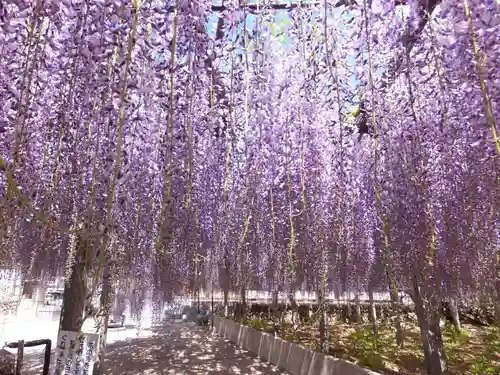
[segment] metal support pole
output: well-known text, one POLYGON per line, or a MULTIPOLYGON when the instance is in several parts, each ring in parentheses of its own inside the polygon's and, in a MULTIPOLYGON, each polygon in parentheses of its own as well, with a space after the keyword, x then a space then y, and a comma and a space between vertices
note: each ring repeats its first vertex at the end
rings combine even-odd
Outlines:
POLYGON ((11 342, 5 346, 12 349, 18 348, 18 353, 16 361, 16 375, 21 375, 22 366, 24 349, 26 347, 30 347, 42 345, 45 345, 44 362, 42 373, 42 375, 49 375, 49 370, 51 354, 51 340, 47 339, 43 339, 39 340, 36 340, 24 342, 23 340, 16 342, 11 342))
POLYGON ((42 373, 42 375, 49 375, 49 369, 51 357, 51 340, 47 340, 45 349, 44 358, 44 363, 42 373))
POLYGON ((22 375, 23 356, 24 354, 24 340, 19 340, 18 342, 17 349, 16 364, 15 375, 22 375))

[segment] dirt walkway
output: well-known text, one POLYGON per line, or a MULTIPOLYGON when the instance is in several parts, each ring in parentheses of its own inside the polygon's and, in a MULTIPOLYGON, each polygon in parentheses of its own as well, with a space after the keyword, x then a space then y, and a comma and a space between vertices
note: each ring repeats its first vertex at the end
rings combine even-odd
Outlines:
MULTIPOLYGON (((239 349, 231 343, 217 336, 212 335, 209 329, 188 323, 176 322, 167 322, 161 327, 153 328, 152 337, 131 338, 109 344, 106 351, 105 368, 105 375, 208 375, 212 374, 265 375, 275 374, 283 375, 288 374, 265 362, 261 361, 250 353, 239 349)), ((26 361, 23 374, 30 375, 36 375, 41 374, 41 363, 36 364, 36 358, 32 357, 31 360, 26 361)))

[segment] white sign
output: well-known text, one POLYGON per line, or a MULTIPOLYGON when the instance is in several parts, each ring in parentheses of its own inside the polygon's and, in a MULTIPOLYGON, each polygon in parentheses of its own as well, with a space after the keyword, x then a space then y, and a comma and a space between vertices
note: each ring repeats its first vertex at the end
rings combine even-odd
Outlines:
POLYGON ((53 366, 53 375, 92 375, 93 371, 93 366, 96 359, 98 342, 98 334, 80 333, 77 339, 77 332, 60 330, 58 335, 57 346, 55 352, 53 366))

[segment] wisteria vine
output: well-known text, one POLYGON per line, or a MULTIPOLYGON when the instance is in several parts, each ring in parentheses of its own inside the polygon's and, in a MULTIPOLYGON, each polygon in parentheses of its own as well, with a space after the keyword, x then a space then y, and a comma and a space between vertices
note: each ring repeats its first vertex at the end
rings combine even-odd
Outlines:
POLYGON ((436 301, 487 298, 495 304, 500 318, 500 143, 496 124, 500 111, 499 1, 459 0, 395 2, 388 0, 304 3, 281 11, 266 3, 225 4, 215 13, 211 1, 107 0, 12 0, 0 2, 0 162, 1 176, 0 265, 32 279, 47 279, 65 272, 69 279, 76 259, 84 257, 85 271, 94 289, 105 281, 131 295, 140 296, 152 290, 158 304, 182 292, 211 286, 244 295, 249 288, 289 293, 302 288, 334 293, 391 291, 396 310, 399 290, 410 294, 430 314, 436 301))

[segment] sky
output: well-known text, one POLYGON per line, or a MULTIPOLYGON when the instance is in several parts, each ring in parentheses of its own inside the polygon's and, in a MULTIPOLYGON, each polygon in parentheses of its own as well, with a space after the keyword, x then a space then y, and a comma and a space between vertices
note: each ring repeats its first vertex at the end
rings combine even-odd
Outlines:
MULTIPOLYGON (((276 21, 274 24, 279 29, 286 28, 290 24, 289 13, 295 10, 278 10, 274 12, 276 21)), ((215 36, 216 28, 218 17, 217 12, 213 12, 208 21, 207 28, 210 35, 215 36)), ((251 31, 255 27, 257 18, 258 16, 252 14, 248 14, 247 19, 247 29, 251 31)), ((351 87, 357 87, 360 83, 353 74, 350 78, 349 83, 351 87)), ((285 32, 281 41, 284 48, 288 46, 290 41, 285 32)), ((347 57, 347 64, 354 67, 355 61, 355 57, 351 55, 347 57)), ((346 13, 341 17, 347 20, 352 17, 349 13, 346 13)), ((213 5, 221 5, 221 0, 213 0, 213 5)), ((254 0, 249 0, 248 4, 255 4, 258 2, 254 0)), ((335 7, 334 11, 340 14, 341 10, 335 7)), ((284 0, 279 3, 286 3, 292 2, 289 0, 284 0)), ((313 17, 320 14, 320 11, 313 13, 313 17)), ((341 30, 346 27, 346 23, 342 23, 341 30)), ((238 31, 241 31, 242 26, 241 25, 238 31)))
MULTIPOLYGON (((348 55, 346 61, 349 68, 345 70, 348 75, 348 84, 351 90, 360 92, 361 86, 361 82, 355 77, 355 67, 356 61, 354 55, 348 55)), ((355 16, 352 12, 348 11, 341 14, 342 10, 339 8, 334 8, 333 10, 335 17, 331 17, 331 21, 336 22, 339 18, 343 20, 339 28, 341 32, 347 32, 349 27, 355 27, 355 23, 348 22, 355 16)), ((285 30, 291 25, 289 15, 296 10, 293 9, 289 10, 279 10, 275 11, 275 21, 273 25, 278 29, 285 30)), ((217 12, 213 12, 208 21, 207 28, 209 34, 215 37, 216 28, 218 17, 217 12)), ((255 28, 256 22, 258 16, 251 14, 247 14, 247 29, 251 32, 255 28)), ((409 11, 409 6, 397 6, 398 17, 405 17, 409 11)), ((285 31, 280 41, 285 50, 290 44, 290 40, 285 31)), ((356 94, 352 99, 352 105, 348 105, 348 111, 354 110, 357 102, 360 100, 359 95, 356 94)), ((322 15, 324 10, 319 10, 312 14, 313 19, 318 15, 322 15)), ((381 76, 384 70, 382 67, 375 71, 376 76, 381 76)), ((280 3, 289 3, 296 0, 274 0, 280 3)), ((259 0, 247 0, 247 4, 257 4, 259 0)), ((221 5, 222 0, 212 0, 214 5, 221 5)), ((241 23, 237 32, 240 33, 243 26, 241 23)), ((239 1, 237 0, 225 0, 226 4, 231 1, 239 1)))

